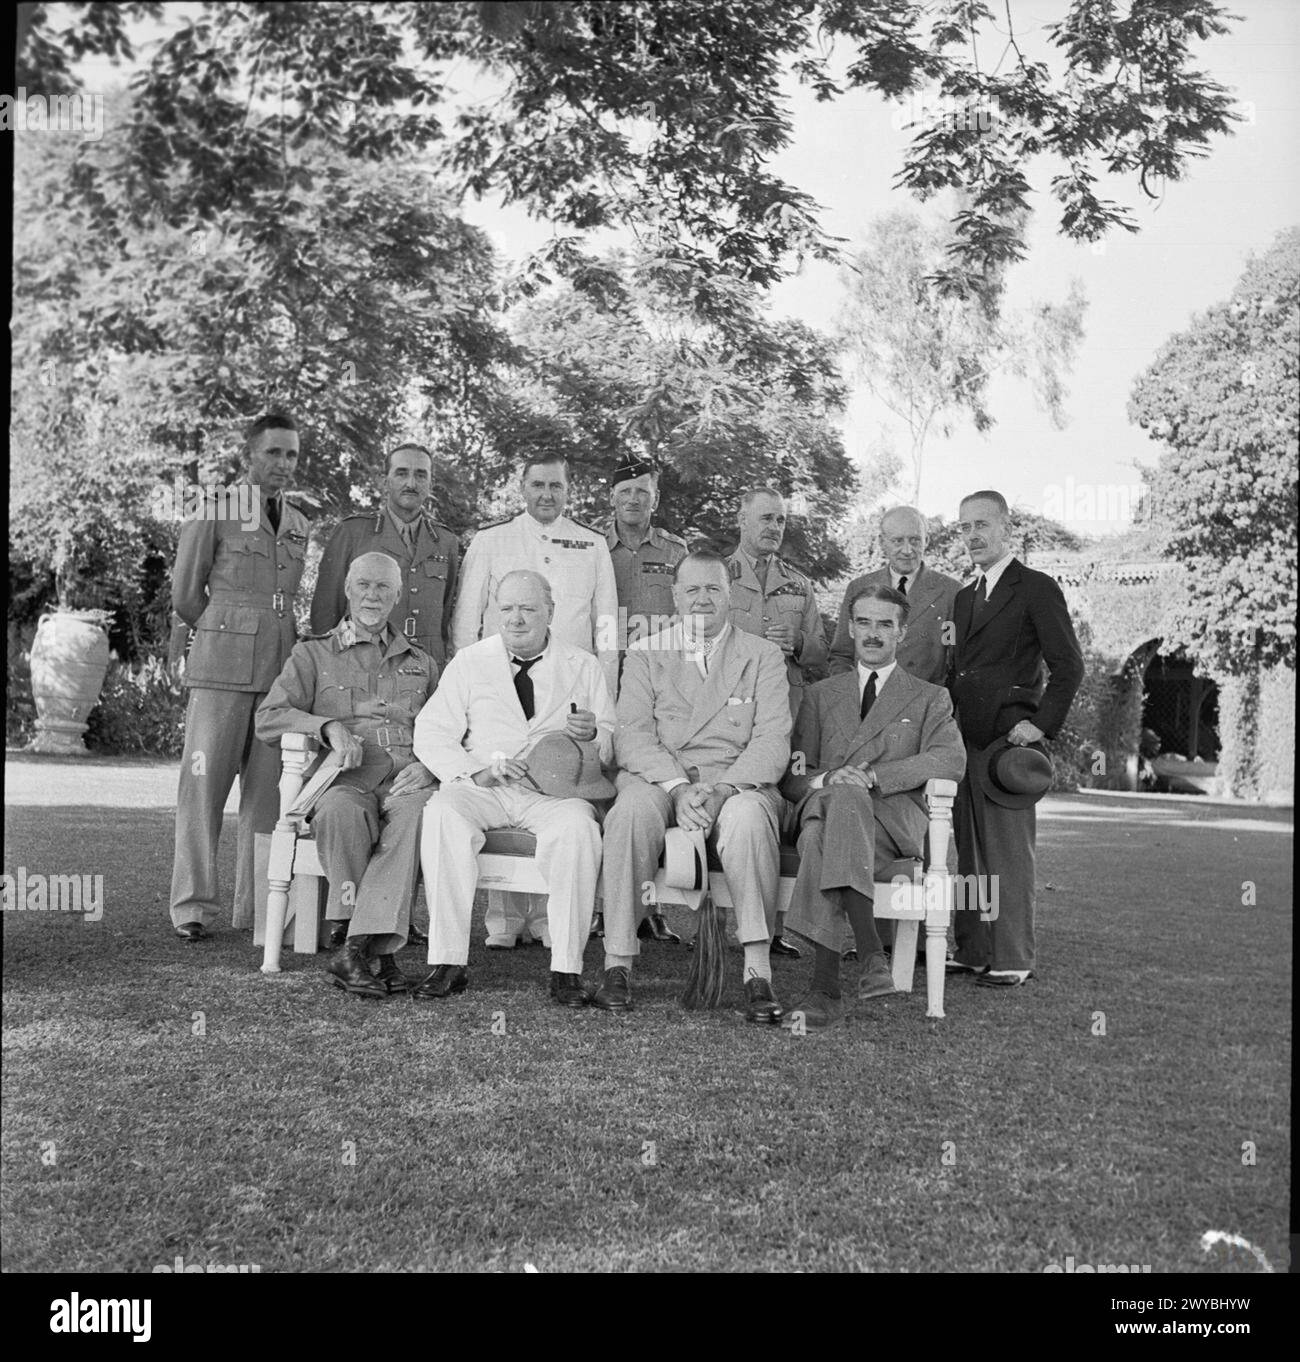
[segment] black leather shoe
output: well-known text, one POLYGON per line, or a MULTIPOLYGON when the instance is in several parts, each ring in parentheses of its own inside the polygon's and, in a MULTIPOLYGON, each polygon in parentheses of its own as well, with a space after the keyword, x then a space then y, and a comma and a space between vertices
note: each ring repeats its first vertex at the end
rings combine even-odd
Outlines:
POLYGON ((771 942, 770 951, 771 955, 793 958, 800 958, 802 952, 782 936, 775 936, 771 942))
POLYGON ((416 946, 428 946, 428 936, 412 924, 408 928, 408 944, 416 946))
POLYGON ((602 982, 590 1001, 592 1005, 612 1012, 632 1011, 633 1004, 630 995, 629 971, 627 967, 612 967, 604 971, 602 982))
POLYGON ((754 977, 745 981, 744 990, 746 1003, 745 1016, 746 1021, 773 1024, 779 1023, 785 1014, 781 1004, 775 999, 770 982, 766 978, 754 977))
POLYGON ((393 954, 385 954, 377 957, 378 967, 375 971, 373 977, 384 986, 389 994, 400 994, 410 991, 410 982, 397 965, 393 954))
POLYGON ((842 953, 842 961, 857 961, 859 957, 856 947, 851 946, 844 949, 842 953))
POLYGON ((178 925, 174 929, 175 936, 192 943, 210 939, 210 934, 202 923, 196 921, 178 925))
POLYGON ((348 921, 330 921, 326 941, 327 949, 337 950, 346 944, 349 927, 348 921))
POLYGON ((652 940, 672 944, 680 944, 681 937, 670 929, 664 916, 658 913, 650 913, 639 925, 637 935, 641 940, 652 940))
POLYGON ((550 991, 552 999, 561 1005, 573 1008, 580 1008, 587 1005, 591 1000, 591 993, 578 974, 564 974, 552 971, 550 975, 550 991))
POLYGON ((976 980, 976 984, 983 987, 998 988, 1008 988, 1021 987, 1034 977, 1033 971, 994 971, 988 968, 976 980))
POLYGON ((452 995, 464 992, 468 986, 468 972, 466 967, 447 964, 440 964, 435 967, 420 984, 411 990, 411 997, 419 999, 444 999, 452 995))
POLYGON ((604 918, 603 912, 598 912, 594 914, 591 928, 588 939, 603 938, 605 933, 604 918))
POLYGON ((363 947, 355 941, 346 941, 342 948, 332 956, 326 968, 336 986, 358 996, 383 998, 387 996, 387 990, 382 982, 371 975, 368 958, 363 947))

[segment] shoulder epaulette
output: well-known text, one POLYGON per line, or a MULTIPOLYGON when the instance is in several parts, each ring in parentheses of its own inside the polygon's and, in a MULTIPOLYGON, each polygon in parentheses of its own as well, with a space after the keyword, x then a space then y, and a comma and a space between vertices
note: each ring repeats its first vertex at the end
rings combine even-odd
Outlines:
POLYGON ((683 547, 687 547, 687 541, 682 537, 660 526, 655 526, 654 529, 661 537, 673 543, 683 547))
POLYGON ((797 584, 807 588, 811 587, 810 580, 800 571, 784 560, 781 559, 782 566, 789 578, 797 584))
POLYGON ((573 524, 604 540, 607 535, 607 531, 600 530, 588 524, 576 520, 572 520, 573 524))
POLYGON ((504 518, 476 526, 474 532, 477 533, 486 530, 503 526, 512 522, 517 517, 509 516, 504 518))
POLYGON ((743 569, 742 563, 738 557, 733 554, 727 558, 728 571, 731 578, 737 579, 741 576, 743 569))

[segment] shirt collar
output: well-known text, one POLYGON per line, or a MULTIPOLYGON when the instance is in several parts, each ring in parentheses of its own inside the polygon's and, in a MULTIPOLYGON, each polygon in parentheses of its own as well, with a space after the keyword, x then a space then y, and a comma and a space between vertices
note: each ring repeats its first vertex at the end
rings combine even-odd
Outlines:
POLYGON ((886 666, 873 669, 860 662, 857 663, 859 690, 860 696, 873 670, 876 676, 877 694, 892 674, 898 664, 896 660, 886 666))
POLYGON ((710 640, 707 648, 702 649, 695 646, 692 640, 688 638, 683 627, 683 648, 687 657, 693 657, 703 654, 711 656, 717 651, 727 637, 731 628, 729 620, 719 633, 710 640))
POLYGON ((423 517, 422 514, 418 515, 410 522, 402 522, 395 513, 390 505, 385 501, 385 509, 395 529, 401 536, 404 524, 409 525, 414 535, 418 537, 420 522, 423 517))
POLYGON ((893 589, 897 590, 899 582, 902 578, 906 577, 910 588, 914 584, 921 574, 924 568, 924 562, 911 574, 902 574, 895 572, 890 566, 889 570, 890 584, 893 589))
POLYGON ((979 575, 983 576, 986 582, 985 593, 986 598, 991 594, 1004 571, 1014 557, 1014 552, 1008 552, 987 569, 981 571, 979 575))
POLYGON ((360 644, 371 643, 384 647, 389 640, 390 631, 387 622, 377 631, 369 631, 349 614, 344 619, 337 628, 336 633, 341 648, 346 648, 360 644))

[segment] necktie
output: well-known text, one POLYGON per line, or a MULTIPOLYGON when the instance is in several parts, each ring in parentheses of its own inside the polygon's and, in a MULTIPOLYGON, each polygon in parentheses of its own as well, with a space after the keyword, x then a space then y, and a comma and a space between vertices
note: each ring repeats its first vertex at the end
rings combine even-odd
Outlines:
POLYGON ((987 589, 986 591, 987 580, 985 575, 982 572, 979 576, 974 598, 974 608, 976 612, 980 610, 987 604, 987 589))
POLYGON ((401 522, 400 527, 400 534, 404 541, 407 548, 413 552, 415 548, 415 526, 413 522, 401 522))
POLYGON ((540 656, 530 659, 511 658, 520 670, 514 675, 514 686, 526 719, 530 720, 534 717, 535 707, 534 684, 528 670, 540 660, 540 656))
POLYGON ((768 575, 768 571, 771 561, 770 557, 758 559, 756 566, 757 576, 762 590, 766 593, 766 583, 768 575))
POLYGON ((902 594, 906 595, 907 589, 907 584, 908 580, 906 576, 902 576, 899 580, 897 590, 902 594))
POLYGON ((279 497, 269 497, 265 502, 267 518, 274 533, 278 534, 281 516, 281 509, 279 497))
POLYGON ((860 708, 860 720, 866 718, 876 699, 877 687, 877 675, 876 671, 871 671, 863 691, 860 708))

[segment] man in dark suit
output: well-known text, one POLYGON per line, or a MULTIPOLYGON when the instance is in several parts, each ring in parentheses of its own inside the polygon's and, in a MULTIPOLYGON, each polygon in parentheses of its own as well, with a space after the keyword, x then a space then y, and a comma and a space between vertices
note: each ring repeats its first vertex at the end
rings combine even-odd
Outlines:
POLYGON ((807 1029, 821 1029, 844 1018, 839 982, 840 944, 846 916, 864 965, 858 988, 859 1001, 892 994, 895 988, 873 917, 875 870, 892 860, 922 856, 928 821, 922 790, 927 779, 961 780, 967 759, 946 690, 907 673, 895 658, 909 631, 907 597, 884 584, 861 587, 848 606, 857 659, 854 671, 819 682, 805 694, 793 732, 791 769, 780 788, 796 809, 800 862, 787 926, 813 943, 816 954, 811 991, 790 1014, 790 1021, 801 1015, 807 1029))
POLYGON ((947 677, 950 637, 945 637, 945 628, 953 618, 953 604, 961 583, 923 563, 927 535, 924 519, 915 508, 900 506, 889 509, 882 518, 880 533, 881 546, 886 560, 885 566, 852 580, 846 592, 830 654, 830 675, 853 671, 856 663, 855 642, 849 616, 851 604, 863 587, 876 585, 887 586, 904 593, 908 602, 908 621, 905 638, 898 648, 897 662, 904 670, 925 681, 943 686, 947 677))
POLYGON ((1036 747, 1060 729, 1084 675, 1083 658, 1060 587, 1051 577, 1024 566, 1009 550, 1010 516, 1006 500, 996 491, 979 491, 962 500, 958 527, 978 574, 956 597, 954 654, 949 683, 967 753, 967 774, 959 788, 955 819, 960 874, 980 887, 980 912, 956 913, 956 956, 949 970, 977 974, 982 985, 1008 988, 1024 984, 1034 971, 1035 843, 1036 821, 1034 806, 1009 807, 988 797, 972 773, 984 751, 1004 739, 1011 747, 1036 747), (982 911, 996 902, 996 917, 982 911))

